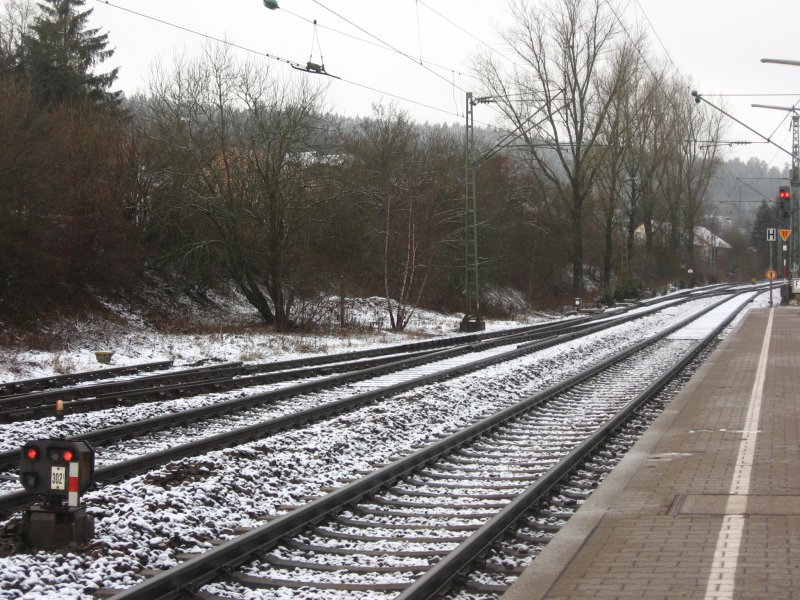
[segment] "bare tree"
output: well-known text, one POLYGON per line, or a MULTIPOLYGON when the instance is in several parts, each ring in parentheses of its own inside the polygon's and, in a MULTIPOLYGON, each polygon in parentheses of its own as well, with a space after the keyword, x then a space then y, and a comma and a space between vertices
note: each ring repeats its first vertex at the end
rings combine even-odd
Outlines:
POLYGON ((485 55, 477 60, 477 71, 490 92, 498 101, 507 119, 527 145, 526 154, 542 192, 551 194, 561 206, 568 223, 567 237, 573 270, 572 285, 574 295, 579 296, 583 289, 584 267, 584 218, 599 168, 598 149, 600 135, 611 104, 623 84, 623 80, 608 80, 609 60, 617 44, 619 29, 604 0, 554 0, 544 5, 534 6, 525 0, 512 0, 511 7, 514 24, 504 37, 520 67, 508 73, 493 56, 485 55))
POLYGON ((227 48, 215 47, 206 50, 204 60, 177 64, 173 77, 159 76, 152 85, 148 115, 152 135, 163 143, 162 183, 155 192, 162 221, 180 242, 175 255, 181 262, 198 264, 197 259, 211 258, 268 323, 284 329, 289 326, 292 295, 291 252, 302 229, 298 222, 307 217, 305 180, 314 157, 312 141, 320 123, 321 89, 307 82, 293 83, 276 79, 262 63, 237 63, 227 48))
POLYGON ((677 256, 682 245, 686 268, 694 268, 695 228, 699 225, 705 198, 713 174, 718 165, 716 140, 720 137, 722 125, 722 115, 705 105, 696 104, 685 91, 684 86, 676 85, 676 96, 680 91, 683 102, 675 102, 670 113, 669 135, 669 158, 664 164, 662 180, 670 233, 670 245, 673 250, 671 256, 677 256))
POLYGON ((0 15, 0 73, 9 73, 18 60, 17 54, 24 35, 29 31, 35 17, 34 4, 26 1, 12 0, 7 0, 3 3, 0 15))
POLYGON ((662 70, 645 73, 634 95, 628 120, 628 137, 630 149, 625 158, 624 170, 628 186, 623 212, 625 220, 624 242, 632 271, 635 265, 638 278, 654 280, 656 273, 654 267, 655 240, 654 231, 654 215, 660 187, 658 180, 668 156, 670 137, 668 131, 670 116, 674 102, 678 101, 673 84, 662 70), (634 251, 635 233, 638 223, 642 223, 645 239, 645 260, 637 259, 634 251))
MULTIPOLYGON (((633 185, 635 181, 627 170, 632 160, 631 156, 639 146, 636 118, 641 104, 648 101, 640 92, 645 65, 637 46, 641 45, 642 39, 621 46, 615 55, 606 85, 618 87, 618 92, 613 96, 602 130, 601 139, 603 143, 600 152, 601 161, 597 182, 597 208, 602 224, 602 247, 601 284, 607 288, 611 285, 613 262, 614 236, 624 221, 628 206, 633 203, 633 185)), ((626 276, 629 265, 625 265, 626 276)))
POLYGON ((349 139, 347 146, 353 160, 350 176, 354 199, 369 206, 366 214, 371 215, 376 250, 382 257, 382 285, 391 327, 395 331, 403 330, 411 318, 425 290, 429 274, 438 267, 439 252, 451 229, 449 223, 453 201, 458 196, 454 165, 459 165, 460 147, 449 130, 413 127, 406 114, 391 107, 376 106, 374 117, 361 121, 359 130, 349 139))

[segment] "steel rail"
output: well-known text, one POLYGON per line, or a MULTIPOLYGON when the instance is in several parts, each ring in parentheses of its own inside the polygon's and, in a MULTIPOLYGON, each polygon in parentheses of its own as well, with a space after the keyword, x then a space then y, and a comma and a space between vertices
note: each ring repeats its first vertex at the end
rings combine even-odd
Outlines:
MULTIPOLYGON (((177 424, 196 421, 285 399, 298 395, 312 393, 421 365, 437 360, 442 360, 475 351, 481 347, 474 344, 469 344, 414 357, 394 361, 380 365, 299 384, 280 389, 226 401, 205 406, 110 427, 64 438, 70 440, 82 440, 97 444, 105 443, 114 440, 129 438, 139 434, 166 429, 177 424)), ((18 463, 19 456, 17 451, 0 452, 0 464, 13 465, 18 463)), ((0 497, 0 511, 2 508, 2 497, 0 497)))
POLYGON ((304 377, 328 373, 354 371, 357 367, 348 366, 346 362, 360 362, 362 367, 383 364, 399 359, 392 355, 405 354, 410 358, 441 349, 467 346, 471 344, 501 344, 519 337, 537 337, 580 326, 598 316, 555 323, 543 323, 514 329, 459 337, 452 337, 387 347, 270 363, 246 365, 240 362, 178 371, 130 380, 108 382, 91 385, 61 388, 0 397, 0 421, 9 421, 53 415, 53 408, 45 403, 56 399, 65 400, 64 414, 81 405, 80 399, 92 400, 101 405, 103 399, 110 400, 119 399, 121 403, 130 398, 156 396, 183 390, 189 395, 199 389, 234 389, 271 382, 304 377), (218 372, 226 374, 224 378, 211 379, 205 375, 218 372), (225 382, 241 382, 239 386, 225 382))
MULTIPOLYGON (((580 383, 687 325, 730 299, 726 298, 671 327, 559 383, 554 385, 419 451, 398 460, 361 479, 351 483, 305 505, 273 519, 266 525, 250 531, 215 548, 115 595, 115 600, 166 600, 179 597, 188 590, 195 590, 216 577, 218 572, 229 572, 256 553, 265 551, 279 543, 285 537, 296 533, 345 506, 359 500, 365 496, 395 482, 409 473, 459 448, 501 424, 580 383)), ((752 301, 752 297, 742 304, 752 301)))
MULTIPOLYGON (((212 436, 96 469, 94 475, 95 483, 118 480, 178 459, 256 439, 267 435, 326 418, 425 384, 467 373, 518 356, 534 352, 564 341, 555 336, 533 345, 529 344, 504 353, 371 391, 338 400, 316 407, 288 414, 257 424, 212 436)), ((303 393, 312 392, 427 363, 425 356, 414 359, 404 359, 379 368, 341 375, 196 409, 121 425, 65 438, 69 440, 82 440, 96 443, 129 437, 139 433, 160 429, 179 423, 197 421, 205 416, 224 412, 250 406, 256 403, 284 399, 303 393)), ((24 491, 0 495, 0 514, 12 512, 34 501, 36 496, 24 491)), ((439 351, 432 354, 440 359, 477 350, 475 343, 463 347, 439 351)), ((14 464, 19 462, 19 452, 0 452, 0 464, 14 464)))
MULTIPOLYGON (((263 364, 247 365, 235 363, 183 370, 130 380, 64 388, 0 397, 0 422, 10 422, 54 415, 54 405, 46 404, 48 400, 66 400, 63 415, 136 403, 182 397, 206 391, 221 391, 271 383, 269 374, 297 372, 297 379, 303 376, 299 369, 308 369, 313 375, 315 367, 336 372, 353 370, 344 365, 332 366, 343 361, 355 361, 363 359, 381 360, 394 354, 406 353, 411 356, 440 348, 446 348, 470 343, 493 344, 512 343, 514 338, 539 337, 551 333, 586 328, 593 321, 605 322, 609 319, 616 319, 620 322, 645 316, 660 309, 656 307, 642 312, 627 311, 630 314, 599 314, 563 322, 538 324, 514 329, 452 337, 374 349, 263 364), (223 378, 210 378, 211 373, 225 373, 223 378)), ((671 300, 684 302, 713 293, 717 295, 725 286, 717 286, 718 290, 682 295, 671 300)), ((640 302, 642 306, 663 303, 663 300, 652 299, 640 302)), ((285 382, 286 376, 276 376, 285 382)), ((4 459, 0 452, 0 465, 4 459)))
POLYGON ((11 410, 36 407, 57 399, 69 402, 75 398, 95 397, 100 394, 123 393, 129 391, 139 390, 148 386, 152 388, 159 389, 164 386, 158 386, 166 382, 187 383, 210 378, 220 374, 235 374, 241 372, 244 363, 238 362, 233 362, 217 365, 186 369, 131 379, 71 387, 54 389, 0 397, 0 417, 11 410))
MULTIPOLYGON (((617 325, 620 321, 610 321, 589 327, 590 332, 577 331, 531 343, 521 344, 514 349, 494 356, 453 367, 382 388, 338 400, 319 406, 277 417, 268 421, 226 432, 96 469, 94 478, 96 483, 119 480, 175 460, 257 439, 267 435, 330 417, 420 386, 461 375, 553 346, 592 332, 617 325)), ((310 391, 317 391, 329 381, 334 379, 338 382, 357 381, 360 374, 356 372, 235 400, 174 415, 163 416, 95 431, 88 435, 81 435, 65 438, 71 440, 84 440, 93 443, 129 437, 136 433, 151 430, 147 425, 156 422, 163 428, 173 424, 200 419, 202 415, 213 413, 215 408, 226 405, 252 404, 255 400, 280 399, 310 391), (186 413, 193 413, 197 418, 187 420, 186 413)), ((0 514, 16 510, 34 501, 36 496, 24 491, 0 495, 0 514)), ((729 300, 724 298, 658 334, 653 340, 660 339, 729 300)), ((652 342, 645 340, 623 352, 619 360, 652 342)), ((425 363, 425 356, 412 360, 401 360, 407 367, 425 363)), ((19 458, 18 453, 2 453, 0 458, 8 461, 19 458)), ((446 355, 459 349, 438 351, 430 356, 446 355)), ((383 367, 388 372, 400 370, 392 363, 383 367)), ((471 344, 464 349, 482 349, 480 344, 471 344)), ((591 369, 583 373, 593 373, 591 369)))
MULTIPOLYGON (((433 352, 425 353, 372 367, 299 384, 281 389, 160 416, 150 418, 71 436, 64 439, 88 441, 96 445, 119 439, 129 438, 138 434, 165 429, 181 423, 192 422, 289 398, 297 395, 316 392, 448 358, 513 343, 520 344, 522 351, 519 355, 536 351, 633 320, 662 310, 657 307, 640 312, 599 318, 597 324, 591 319, 558 324, 546 324, 547 328, 530 330, 522 333, 512 330, 504 337, 495 336, 482 342, 474 342, 433 352), (532 342, 526 341, 546 336, 552 332, 556 332, 552 336, 532 342)), ((0 465, 12 466, 19 463, 19 455, 17 451, 0 452, 0 465)), ((444 371, 446 377, 458 375, 468 371, 444 371)), ((474 370, 493 363, 476 362, 474 370)), ((423 385, 429 381, 413 380, 414 385, 423 385)), ((0 510, 2 510, 2 497, 0 497, 0 510)), ((511 352, 519 352, 519 348, 511 352)))
MULTIPOLYGON (((312 366, 379 356, 429 350, 467 343, 480 342, 514 333, 546 329, 564 324, 562 322, 540 323, 513 329, 454 336, 377 348, 274 362, 241 366, 243 371, 263 373, 306 366, 312 366)), ((172 367, 172 360, 141 364, 117 367, 30 379, 5 382, 0 382, 0 397, 54 387, 67 385, 109 377, 114 377, 172 367)), ((677 299, 690 300, 706 294, 715 294, 731 285, 715 285, 684 292, 673 297, 677 299)), ((607 314, 584 316, 569 321, 574 324, 609 316, 607 314)), ((663 301, 663 296, 640 301, 641 306, 663 301)))
POLYGON ((62 385, 105 378, 106 377, 115 377, 172 367, 173 360, 155 362, 88 371, 76 373, 49 376, 38 378, 5 382, 0 382, 0 397, 15 393, 19 390, 33 390, 55 385, 62 385))
MULTIPOLYGON (((383 356, 372 358, 362 359, 357 362, 324 364, 294 369, 239 376, 243 372, 258 372, 251 367, 237 367, 228 369, 230 376, 192 381, 184 381, 151 387, 146 387, 117 392, 110 392, 99 394, 93 397, 75 399, 64 403, 63 416, 79 413, 149 402, 161 401, 205 393, 217 393, 230 390, 334 374, 352 372, 359 369, 377 367, 398 360, 396 356, 383 356)), ((9 410, 2 410, 2 399, 0 399, 0 421, 9 422, 52 416, 54 412, 54 405, 37 405, 9 410)), ((431 350, 409 353, 408 358, 431 354, 431 350)), ((0 465, 3 465, 3 456, 0 452, 0 465)))
MULTIPOLYGON (((416 352, 487 340, 505 335, 509 330, 499 330, 492 332, 487 332, 456 336, 370 349, 360 350, 266 363, 242 365, 243 372, 262 373, 355 360, 366 358, 416 352)), ((73 391, 62 386, 111 377, 115 377, 168 368, 173 365, 172 359, 142 364, 116 367, 29 379, 4 382, 0 382, 0 399, 8 396, 25 394, 56 387, 60 389, 46 392, 74 397, 73 391)), ((539 323, 510 331, 523 331, 549 327, 557 324, 551 323, 539 323)), ((78 391, 84 391, 89 386, 82 386, 78 391)), ((581 320, 591 319, 586 317, 581 320)))

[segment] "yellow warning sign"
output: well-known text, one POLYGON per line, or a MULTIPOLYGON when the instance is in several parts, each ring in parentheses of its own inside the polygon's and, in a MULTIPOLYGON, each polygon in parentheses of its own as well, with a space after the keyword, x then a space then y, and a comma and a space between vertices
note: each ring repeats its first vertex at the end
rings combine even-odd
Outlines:
POLYGON ((787 241, 791 234, 791 229, 779 229, 778 231, 783 241, 787 241))
POLYGON ((777 271, 774 269, 768 269, 766 272, 766 278, 770 281, 774 281, 777 277, 777 271))

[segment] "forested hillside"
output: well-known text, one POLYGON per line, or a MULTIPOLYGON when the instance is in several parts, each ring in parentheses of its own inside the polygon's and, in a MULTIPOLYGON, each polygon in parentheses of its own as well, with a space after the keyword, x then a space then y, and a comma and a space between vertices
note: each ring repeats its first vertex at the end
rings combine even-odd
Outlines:
MULTIPOLYGON (((143 95, 129 98, 114 89, 113 33, 88 28, 89 9, 82 0, 47 0, 38 4, 7 1, 0 23, 0 323, 29 328, 56 316, 98 310, 97 298, 139 297, 148 287, 165 283, 199 300, 211 289, 233 289, 245 296, 265 324, 281 329, 314 323, 318 299, 331 295, 385 297, 393 328, 402 330, 416 305, 456 312, 463 308, 465 225, 464 125, 419 124, 395 104, 377 105, 372 115, 347 120, 326 109, 320 82, 309 75, 289 74, 265 60, 244 59, 227 45, 209 46, 204 56, 158 72, 143 95)), ((650 70, 596 2, 566 2, 581 9, 560 14, 582 27, 556 28, 519 18, 515 39, 528 28, 540 34, 542 46, 512 48, 521 57, 563 67, 564 81, 522 80, 487 60, 476 68, 504 114, 504 130, 478 130, 476 185, 480 281, 484 312, 498 311, 492 291, 511 290, 536 308, 559 307, 578 296, 590 301, 618 285, 630 290, 661 289, 692 271, 697 281, 761 276, 760 257, 750 251, 760 197, 772 202, 780 173, 759 162, 725 161, 718 146, 697 141, 715 139, 723 128, 719 116, 692 101, 678 78, 650 70), (710 228, 732 247, 711 254, 696 241, 697 227, 710 228), (602 48, 578 43, 592 28, 604 31, 602 48), (574 56, 549 54, 553 44, 574 50, 574 56), (515 132, 515 144, 501 144, 509 132, 515 132), (544 117, 532 127, 534 113, 544 117)))

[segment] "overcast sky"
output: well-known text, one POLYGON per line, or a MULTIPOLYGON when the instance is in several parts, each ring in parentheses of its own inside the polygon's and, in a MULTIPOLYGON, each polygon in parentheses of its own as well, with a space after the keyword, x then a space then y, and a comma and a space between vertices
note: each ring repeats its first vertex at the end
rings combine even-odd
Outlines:
MULTIPOLYGON (((88 0, 85 7, 93 9, 92 25, 106 31, 116 52, 107 67, 121 66, 117 87, 129 94, 145 89, 151 66, 158 60, 168 66, 178 54, 193 55, 203 43, 203 37, 180 29, 175 25, 236 44, 243 57, 266 61, 278 74, 314 78, 328 87, 328 104, 334 112, 347 115, 370 115, 372 103, 393 101, 418 121, 464 123, 465 91, 479 91, 479 83, 470 77, 470 60, 481 45, 503 52, 497 31, 508 24, 507 3, 503 0, 277 0, 281 8, 268 11, 259 0, 88 0), (304 65, 309 61, 324 64, 327 72, 342 79, 304 74, 291 68, 284 60, 304 65)), ((671 61, 707 98, 788 150, 792 149, 787 112, 750 107, 752 103, 792 106, 800 101, 800 67, 761 64, 761 57, 800 60, 800 45, 793 30, 800 22, 800 0, 620 0, 621 17, 632 26, 636 24, 648 31, 653 57, 671 61), (746 95, 721 98, 715 94, 746 95)), ((776 147, 763 143, 731 146, 725 153, 745 160, 752 155, 779 167, 789 162, 789 156, 776 147)), ((760 138, 730 120, 724 140, 760 142, 760 138)), ((493 123, 497 113, 482 104, 475 109, 475 122, 493 123)))

